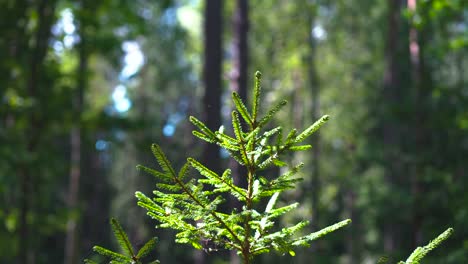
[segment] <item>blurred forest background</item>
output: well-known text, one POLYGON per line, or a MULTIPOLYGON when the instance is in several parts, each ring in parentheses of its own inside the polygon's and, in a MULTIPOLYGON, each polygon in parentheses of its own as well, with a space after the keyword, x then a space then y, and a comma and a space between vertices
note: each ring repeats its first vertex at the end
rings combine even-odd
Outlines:
POLYGON ((306 163, 300 188, 281 199, 301 201, 301 206, 283 222, 306 218, 311 221, 309 232, 344 218, 353 218, 352 225, 301 251, 294 257, 271 254, 257 259, 255 263, 375 263, 380 256, 388 256, 393 263, 404 258, 418 245, 424 244, 448 227, 454 227, 456 233, 423 263, 468 263, 468 99, 468 1, 462 0, 281 0, 155 0, 0 0, 0 263, 79 263, 92 254, 92 246, 97 244, 112 248, 109 217, 118 218, 136 245, 155 235, 160 239, 155 255, 163 263, 237 263, 227 252, 195 253, 187 245, 174 245, 173 232, 153 229, 155 225, 136 204, 135 190, 151 193, 156 180, 135 170, 137 164, 156 165, 149 148, 152 142, 159 143, 177 167, 190 155, 203 159, 210 169, 233 166, 225 154, 193 139, 187 115, 195 115, 215 129, 229 118, 231 109, 230 92, 235 90, 247 99, 253 85, 253 74, 257 69, 263 72, 264 105, 286 97, 290 105, 276 120, 287 128, 304 128, 325 113, 333 118, 311 142, 314 150, 289 157, 306 163))

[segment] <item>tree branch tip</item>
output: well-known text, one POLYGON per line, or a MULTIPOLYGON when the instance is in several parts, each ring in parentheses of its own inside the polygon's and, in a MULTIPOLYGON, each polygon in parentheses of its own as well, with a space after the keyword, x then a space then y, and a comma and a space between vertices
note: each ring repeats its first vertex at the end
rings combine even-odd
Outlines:
POLYGON ((255 72, 255 76, 257 79, 261 79, 262 75, 263 74, 259 71, 257 71, 255 72))

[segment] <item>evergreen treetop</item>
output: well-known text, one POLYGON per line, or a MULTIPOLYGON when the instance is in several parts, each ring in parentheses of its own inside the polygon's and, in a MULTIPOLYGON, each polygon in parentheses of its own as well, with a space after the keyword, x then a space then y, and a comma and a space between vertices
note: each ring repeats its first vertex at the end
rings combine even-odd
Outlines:
MULTIPOLYGON (((294 189, 301 179, 295 176, 304 165, 301 163, 291 167, 282 158, 289 152, 309 150, 312 146, 303 142, 329 120, 329 116, 325 115, 299 134, 294 128, 283 138, 283 127, 268 128, 275 114, 287 104, 284 100, 275 105, 261 119, 258 112, 261 90, 261 75, 258 71, 255 76, 252 111, 248 109, 237 93, 233 92, 232 96, 236 109, 232 113, 233 135, 226 134, 223 126, 217 131, 212 131, 201 121, 194 117, 190 117, 190 121, 198 130, 193 131, 193 135, 209 143, 219 145, 227 151, 233 159, 246 168, 247 186, 239 186, 234 182, 230 168, 219 174, 211 170, 195 159, 190 157, 178 171, 173 167, 158 144, 153 144, 151 149, 161 169, 157 170, 141 165, 136 167, 154 176, 158 182, 151 198, 140 192, 135 193, 138 200, 138 205, 146 209, 148 215, 160 223, 157 227, 173 229, 177 231, 175 242, 191 244, 195 248, 213 252, 219 248, 236 251, 245 264, 249 264, 255 256, 273 251, 295 255, 294 248, 301 246, 308 246, 311 242, 339 229, 349 224, 351 219, 344 220, 307 235, 298 234, 310 221, 304 220, 290 226, 282 227, 277 223, 279 218, 297 207, 299 203, 293 203, 279 207, 276 206, 279 195, 286 190, 294 189), (226 201, 226 197, 232 197, 242 204, 241 209, 234 208, 221 210, 220 205, 226 201), (266 168, 289 166, 286 172, 278 176, 265 176, 266 168), (192 171, 197 171, 200 177, 189 177, 192 171), (245 131, 241 123, 241 117, 246 126, 245 131)), ((142 263, 141 259, 155 248, 156 238, 151 239, 136 254, 125 232, 116 220, 112 218, 111 225, 122 253, 117 253, 99 246, 92 248, 98 253, 112 259, 111 263, 142 263)), ((449 228, 426 246, 416 248, 406 261, 400 261, 399 264, 419 264, 422 258, 438 246, 453 233, 453 229, 449 228)), ((389 258, 383 257, 378 260, 379 264, 386 263, 389 258)), ((91 259, 85 263, 94 263, 91 259)), ((156 260, 150 263, 160 263, 156 260)))
POLYGON ((178 170, 173 167, 159 146, 155 143, 151 149, 161 169, 160 171, 142 165, 137 168, 157 177, 157 190, 152 191, 155 197, 151 198, 140 192, 136 192, 139 206, 148 210, 147 214, 159 222, 159 227, 177 230, 176 242, 190 244, 197 249, 209 251, 216 250, 211 246, 207 247, 201 241, 210 241, 214 247, 237 251, 244 263, 250 263, 254 256, 272 251, 294 255, 294 248, 298 246, 308 246, 310 242, 349 224, 351 220, 347 219, 305 236, 300 236, 298 231, 304 228, 310 221, 305 220, 288 227, 278 227, 278 218, 297 207, 299 203, 293 203, 276 208, 277 199, 282 192, 294 188, 301 179, 296 176, 304 164, 292 166, 283 174, 277 177, 263 175, 266 169, 274 166, 281 167, 288 165, 282 159, 288 152, 309 150, 312 146, 303 142, 330 119, 327 114, 299 134, 295 128, 283 137, 283 127, 268 128, 274 116, 287 103, 284 99, 271 108, 264 116, 260 117, 261 73, 256 71, 252 108, 251 112, 236 92, 231 93, 236 110, 232 111, 232 121, 233 133, 229 136, 222 127, 217 131, 212 131, 201 121, 194 117, 190 117, 190 121, 198 130, 193 131, 193 135, 209 143, 218 145, 223 148, 242 166, 246 167, 247 175, 240 175, 247 178, 247 186, 235 185, 230 168, 219 174, 211 170, 192 157, 178 170), (225 202, 227 196, 232 196, 242 204, 242 208, 238 210, 222 211, 219 206, 225 202), (201 177, 188 177, 194 169, 201 177), (241 118, 246 125, 245 129, 241 124, 241 118), (266 201, 266 207, 262 208, 266 201))

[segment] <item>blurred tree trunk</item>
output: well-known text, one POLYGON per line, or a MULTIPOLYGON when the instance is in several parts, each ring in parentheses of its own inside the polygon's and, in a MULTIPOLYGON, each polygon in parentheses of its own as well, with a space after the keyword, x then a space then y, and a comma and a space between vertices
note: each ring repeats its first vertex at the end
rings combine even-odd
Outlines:
MULTIPOLYGON (((431 158, 425 158, 430 151, 426 148, 431 145, 426 127, 426 125, 430 120, 428 114, 430 110, 428 107, 428 98, 432 88, 432 79, 431 74, 427 71, 423 55, 424 49, 424 37, 430 34, 430 23, 427 23, 420 31, 413 25, 413 21, 410 20, 409 37, 409 49, 411 73, 412 82, 415 93, 415 100, 414 100, 416 112, 413 116, 415 117, 414 122, 414 131, 416 155, 417 159, 413 166, 411 181, 411 194, 413 199, 412 218, 412 247, 415 248, 423 243, 422 225, 424 212, 422 210, 420 205, 423 201, 424 186, 421 179, 426 162, 431 162, 431 158)), ((412 13, 417 12, 417 0, 407 0, 407 8, 412 13)), ((424 10, 418 11, 422 16, 427 17, 424 10)))
MULTIPOLYGON (((308 30, 308 53, 307 58, 308 84, 311 94, 311 117, 313 123, 319 118, 319 107, 320 87, 316 65, 317 41, 312 32, 315 26, 316 26, 315 21, 317 14, 317 5, 315 4, 309 4, 307 19, 308 27, 306 27, 308 30)), ((311 140, 313 155, 311 159, 312 171, 310 185, 307 189, 311 199, 312 219, 311 224, 312 232, 318 231, 319 225, 319 220, 320 214, 319 210, 320 190, 320 138, 318 133, 316 133, 312 136, 311 140)), ((311 263, 316 262, 315 255, 317 251, 317 243, 313 243, 310 248, 310 255, 311 263)))
MULTIPOLYGON (((223 1, 217 0, 206 0, 205 7, 204 36, 205 34, 204 45, 204 58, 203 79, 205 88, 205 92, 203 98, 203 103, 205 122, 210 129, 217 130, 221 124, 221 115, 220 111, 221 105, 222 81, 221 79, 222 69, 222 5, 223 1)), ((216 172, 220 172, 220 162, 219 147, 214 144, 205 144, 204 161, 206 166, 216 172)))
MULTIPOLYGON (((28 58, 26 54, 27 47, 26 24, 22 21, 26 21, 27 3, 23 0, 17 0, 11 5, 7 2, 0 3, 1 10, 7 10, 3 14, 2 24, 4 22, 4 28, 7 33, 1 37, 7 41, 8 57, 4 61, 16 61, 18 68, 22 67, 26 68, 28 63, 24 61, 28 58)), ((19 219, 19 226, 18 230, 19 246, 24 251, 18 250, 19 255, 18 260, 21 264, 27 263, 27 256, 29 245, 28 241, 29 229, 27 221, 27 216, 30 204, 29 189, 30 173, 28 161, 20 161, 19 164, 13 164, 13 166, 17 165, 18 169, 19 183, 19 208, 20 212, 19 219)), ((2 71, 7 79, 5 87, 9 86, 18 89, 25 89, 20 85, 23 83, 14 80, 12 67, 2 67, 2 71)), ((6 129, 13 128, 16 122, 14 114, 7 112, 5 116, 4 123, 6 129)), ((33 91, 30 87, 26 87, 29 96, 33 91)), ((24 152, 29 153, 32 141, 24 152)), ((6 89, 1 89, 1 95, 3 96, 6 89)), ((32 121, 32 114, 27 118, 32 121)), ((11 202, 15 199, 10 199, 11 202)))
POLYGON ((233 20, 233 44, 232 48, 233 62, 233 69, 231 73, 231 80, 232 90, 237 92, 246 104, 247 102, 247 87, 248 65, 248 56, 249 58, 248 45, 249 17, 248 18, 249 6, 247 0, 236 0, 236 7, 233 20))
MULTIPOLYGON (((420 47, 418 41, 418 30, 412 25, 410 20, 409 37, 409 49, 411 73, 411 77, 414 89, 416 93, 415 103, 416 113, 415 128, 416 152, 420 152, 417 150, 422 148, 421 141, 424 141, 422 133, 424 133, 421 122, 423 113, 422 111, 421 84, 422 79, 420 60, 420 47)), ((418 204, 421 191, 420 177, 422 164, 417 159, 411 172, 411 194, 413 199, 412 218, 412 236, 411 243, 413 248, 416 248, 422 241, 422 235, 421 231, 422 217, 420 213, 419 202, 418 204)), ((407 7, 410 12, 416 12, 416 7, 417 3, 416 0, 407 0, 407 7)), ((417 158, 421 160, 421 157, 417 158)))
POLYGON ((68 191, 67 204, 70 213, 67 223, 67 227, 65 241, 65 249, 64 264, 74 264, 78 262, 77 245, 77 223, 78 221, 77 208, 79 197, 79 192, 81 173, 82 137, 81 118, 81 114, 83 110, 84 96, 87 84, 88 55, 86 29, 87 11, 88 13, 87 0, 82 0, 80 12, 78 16, 79 19, 78 32, 80 39, 78 46, 78 58, 79 62, 77 72, 77 81, 76 94, 73 94, 73 124, 70 133, 70 170, 68 191))
POLYGON ((21 202, 19 219, 20 223, 19 231, 20 235, 19 242, 20 254, 19 259, 20 263, 35 263, 35 249, 31 246, 33 239, 30 234, 30 225, 28 219, 34 208, 32 198, 41 194, 35 192, 32 188, 34 181, 38 181, 41 175, 36 175, 35 179, 31 175, 37 173, 33 167, 37 165, 33 157, 40 139, 40 131, 44 124, 41 120, 41 113, 40 109, 41 105, 40 98, 40 94, 45 92, 39 90, 42 72, 42 65, 47 53, 49 39, 51 35, 51 28, 53 24, 56 0, 43 0, 38 3, 37 12, 37 30, 34 36, 34 45, 30 50, 28 78, 27 79, 27 92, 29 97, 34 103, 33 109, 29 111, 29 125, 26 132, 27 138, 27 153, 34 160, 25 162, 22 167, 20 174, 21 194, 21 202))
MULTIPOLYGON (((309 23, 310 27, 309 38, 308 72, 309 86, 311 93, 312 101, 311 116, 314 123, 319 117, 319 102, 320 90, 318 76, 316 66, 316 58, 317 42, 315 38, 312 34, 312 31, 315 26, 315 14, 316 10, 315 7, 313 12, 309 12, 309 23)), ((320 171, 319 164, 320 149, 319 142, 320 138, 318 133, 315 133, 312 138, 313 152, 312 164, 313 170, 310 188, 312 199, 312 226, 315 231, 318 227, 319 209, 320 185, 320 179, 319 175, 320 171)))
MULTIPOLYGON (((248 32, 249 28, 248 5, 248 0, 237 0, 233 20, 233 43, 232 47, 233 63, 233 68, 231 72, 231 84, 232 90, 238 93, 243 102, 247 104, 247 87, 248 65, 248 32)), ((236 185, 247 188, 247 171, 245 167, 241 166, 235 160, 231 159, 230 162, 230 167, 233 172, 233 179, 236 185)), ((240 264, 240 259, 236 252, 231 251, 230 262, 232 264, 240 264)), ((231 207, 234 208, 241 209, 241 205, 233 196, 231 199, 231 207)), ((245 129, 247 125, 242 121, 242 125, 245 129)))
MULTIPOLYGON (((399 29, 402 5, 400 0, 388 0, 387 29, 385 52, 385 63, 383 83, 383 99, 385 103, 387 119, 382 121, 383 123, 382 127, 383 131, 384 155, 386 164, 385 177, 387 183, 390 188, 396 184, 396 176, 401 173, 401 164, 397 149, 401 142, 397 121, 394 117, 394 109, 400 99, 399 86, 401 85, 398 70, 398 44, 400 40, 399 35, 399 29)), ((393 219, 384 216, 383 231, 383 240, 385 253, 390 255, 394 252, 396 245, 396 230, 395 223, 392 223, 393 219)))
POLYGON ((78 257, 91 254, 93 245, 103 245, 112 243, 109 239, 111 231, 109 227, 109 220, 110 202, 113 197, 113 191, 107 177, 102 177, 108 173, 106 169, 106 153, 97 152, 93 143, 98 139, 103 138, 105 133, 97 130, 92 133, 85 133, 86 129, 81 136, 82 168, 82 175, 81 182, 83 187, 81 191, 81 197, 80 202, 86 205, 81 209, 81 222, 79 226, 80 239, 78 244, 80 251, 78 257))
MULTIPOLYGON (((205 119, 205 123, 211 130, 218 130, 221 124, 221 104, 222 82, 221 78, 222 68, 222 34, 223 22, 222 20, 223 0, 206 0, 204 12, 204 59, 203 78, 205 89, 203 100, 203 106, 205 119)), ((215 172, 219 173, 221 169, 220 162, 221 164, 220 151, 218 146, 214 144, 205 144, 203 156, 203 164, 215 172)), ((196 251, 195 256, 195 264, 201 264, 207 262, 203 251, 196 251)))

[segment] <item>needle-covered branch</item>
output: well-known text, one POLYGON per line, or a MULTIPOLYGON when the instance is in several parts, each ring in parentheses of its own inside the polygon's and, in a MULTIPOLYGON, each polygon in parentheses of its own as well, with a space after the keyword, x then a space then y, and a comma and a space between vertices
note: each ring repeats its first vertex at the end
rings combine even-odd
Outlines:
MULTIPOLYGON (((197 130, 193 131, 193 135, 209 143, 216 144, 225 149, 235 161, 246 168, 247 174, 237 176, 246 178, 247 187, 237 186, 228 168, 221 176, 193 158, 188 158, 187 162, 177 174, 158 145, 152 145, 152 151, 162 171, 140 166, 141 170, 153 175, 159 182, 155 185, 159 188, 153 192, 154 197, 150 198, 137 191, 138 204, 147 210, 149 215, 160 223, 159 227, 177 229, 176 242, 192 244, 195 248, 202 249, 201 241, 211 240, 217 247, 236 251, 242 258, 244 263, 250 263, 254 255, 265 253, 272 250, 293 255, 295 246, 306 246, 310 242, 348 224, 347 220, 306 236, 299 236, 299 232, 307 225, 309 221, 301 221, 288 227, 278 227, 277 220, 300 205, 295 202, 278 207, 274 206, 283 191, 295 188, 301 178, 295 176, 304 164, 293 166, 282 175, 265 177, 258 173, 271 166, 285 167, 289 164, 284 160, 289 152, 309 150, 312 146, 299 144, 314 132, 329 119, 325 116, 298 135, 295 128, 283 139, 283 126, 271 126, 274 116, 287 104, 284 100, 271 107, 262 118, 259 118, 261 87, 261 73, 256 72, 251 111, 236 92, 231 95, 236 109, 232 113, 232 130, 230 134, 226 133, 223 126, 217 131, 211 131, 201 120, 190 116, 190 121, 197 130), (227 199, 225 195, 232 196, 244 205, 239 209, 231 208, 222 212, 217 208, 227 199), (189 167, 194 169, 202 176, 197 178, 191 177, 189 167), (265 210, 259 208, 267 198, 269 202, 265 210), (241 119, 248 125, 242 126, 241 119)), ((214 249, 205 246, 204 250, 209 251, 214 249)))

